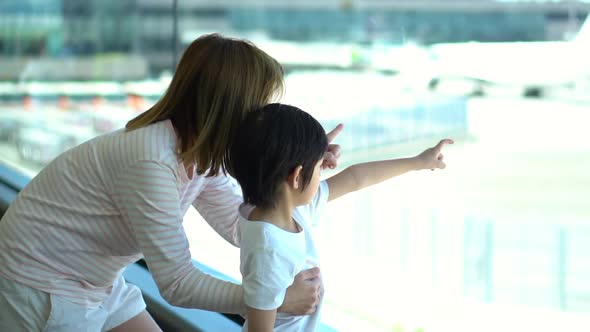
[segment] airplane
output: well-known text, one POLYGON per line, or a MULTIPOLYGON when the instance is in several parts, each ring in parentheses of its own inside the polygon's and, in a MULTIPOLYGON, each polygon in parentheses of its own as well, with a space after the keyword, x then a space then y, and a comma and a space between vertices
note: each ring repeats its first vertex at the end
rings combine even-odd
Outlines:
POLYGON ((431 45, 430 49, 432 60, 431 77, 429 88, 435 91, 447 80, 466 80, 473 82, 471 93, 475 95, 485 95, 487 87, 494 85, 518 88, 524 97, 543 97, 549 88, 562 87, 576 88, 582 86, 587 86, 590 81, 590 14, 583 24, 576 37, 572 41, 524 42, 482 42, 448 43, 431 45))

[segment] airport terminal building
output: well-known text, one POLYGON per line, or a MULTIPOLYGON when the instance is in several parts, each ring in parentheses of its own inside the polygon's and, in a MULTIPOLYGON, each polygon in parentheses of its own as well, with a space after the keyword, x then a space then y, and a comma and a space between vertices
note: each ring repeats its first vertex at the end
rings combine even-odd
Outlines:
MULTIPOLYGON (((260 0, 233 1, 229 0, 189 0, 177 1, 177 11, 172 7, 174 2, 151 0, 91 0, 82 2, 75 0, 5 0, 0 3, 0 61, 10 58, 34 56, 63 58, 102 55, 104 61, 111 61, 117 56, 120 75, 134 79, 142 75, 159 75, 162 70, 169 70, 176 52, 198 35, 215 30, 231 35, 255 39, 260 38, 282 41, 352 43, 360 45, 403 45, 407 43, 422 45, 445 42, 488 41, 537 41, 566 39, 577 31, 590 8, 590 3, 572 1, 537 3, 515 1, 503 2, 486 0, 442 1, 437 0, 405 1, 362 0, 314 1, 310 0, 298 1, 281 0, 269 2, 260 0), (145 59, 146 70, 138 57, 145 59)), ((15 80, 19 64, 3 66, 8 69, 0 80, 15 80)), ((101 79, 90 75, 78 79, 101 79)))

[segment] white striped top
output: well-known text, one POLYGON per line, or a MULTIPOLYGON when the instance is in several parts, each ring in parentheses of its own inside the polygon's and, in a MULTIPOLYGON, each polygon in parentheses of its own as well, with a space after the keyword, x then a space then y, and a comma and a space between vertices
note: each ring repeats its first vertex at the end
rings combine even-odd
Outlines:
POLYGON ((194 267, 182 223, 184 215, 191 203, 214 229, 229 242, 238 246, 240 241, 238 218, 238 207, 242 199, 233 182, 224 176, 211 177, 199 176, 190 167, 188 172, 175 153, 177 137, 171 124, 168 120, 129 132, 119 131, 96 138, 62 154, 41 171, 19 194, 0 222, 0 275, 34 288, 61 296, 75 303, 89 307, 97 306, 108 296, 114 282, 128 265, 144 257, 162 295, 169 303, 178 306, 233 313, 245 312, 242 286, 213 278, 194 267))

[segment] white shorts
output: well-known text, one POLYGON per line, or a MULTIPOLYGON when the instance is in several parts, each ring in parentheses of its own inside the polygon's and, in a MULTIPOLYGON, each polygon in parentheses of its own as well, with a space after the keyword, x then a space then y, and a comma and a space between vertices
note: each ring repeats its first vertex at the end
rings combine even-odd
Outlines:
POLYGON ((88 308, 72 303, 58 296, 37 290, 0 276, 0 331, 18 332, 23 331, 29 332, 33 331, 54 332, 107 331, 118 326, 139 314, 146 308, 141 292, 135 285, 129 284, 121 277, 114 284, 111 295, 98 307, 88 308))

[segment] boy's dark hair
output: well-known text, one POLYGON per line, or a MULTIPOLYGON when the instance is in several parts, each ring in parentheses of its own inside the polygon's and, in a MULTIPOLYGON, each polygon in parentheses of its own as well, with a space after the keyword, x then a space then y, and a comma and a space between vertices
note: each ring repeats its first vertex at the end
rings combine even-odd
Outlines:
POLYGON ((301 172, 302 182, 302 192, 311 181, 315 165, 323 157, 328 145, 326 134, 321 124, 310 115, 296 107, 288 105, 274 103, 266 105, 262 108, 248 113, 234 136, 228 154, 228 171, 240 184, 245 202, 263 208, 271 208, 276 206, 281 182, 286 180, 289 174, 299 165, 303 167, 301 172))

